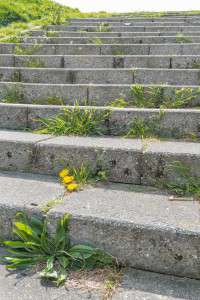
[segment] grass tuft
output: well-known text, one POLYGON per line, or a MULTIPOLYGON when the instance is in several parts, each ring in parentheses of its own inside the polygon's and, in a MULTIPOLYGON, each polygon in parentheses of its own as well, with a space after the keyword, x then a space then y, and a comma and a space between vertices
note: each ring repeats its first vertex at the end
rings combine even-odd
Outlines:
POLYGON ((60 113, 54 117, 50 118, 45 118, 38 120, 41 124, 41 127, 34 132, 42 134, 65 135, 82 135, 80 136, 102 135, 106 134, 107 129, 106 128, 105 123, 109 116, 110 112, 108 111, 99 111, 93 108, 89 108, 85 109, 81 108, 77 103, 74 107, 68 108, 64 108, 61 113, 60 113))

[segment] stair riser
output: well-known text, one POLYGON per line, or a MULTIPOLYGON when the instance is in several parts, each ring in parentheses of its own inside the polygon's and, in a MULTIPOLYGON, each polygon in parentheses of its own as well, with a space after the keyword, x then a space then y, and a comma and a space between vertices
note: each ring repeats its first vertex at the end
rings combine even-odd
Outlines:
POLYGON ((152 17, 154 18, 148 17, 129 17, 131 16, 124 18, 116 18, 118 17, 110 18, 75 18, 70 19, 70 23, 77 22, 81 22, 85 23, 90 22, 94 23, 99 22, 123 22, 197 22, 199 21, 199 17, 197 16, 185 16, 167 17, 152 17))
POLYGON ((101 138, 61 137, 56 138, 43 135, 33 135, 20 133, 16 133, 9 135, 5 134, 1 134, 0 145, 1 154, 0 161, 0 169, 4 171, 20 171, 43 174, 54 175, 58 174, 59 170, 66 166, 80 167, 84 163, 88 163, 92 171, 96 172, 100 169, 109 171, 109 181, 125 183, 130 183, 155 186, 159 183, 161 179, 166 181, 166 178, 172 180, 178 177, 177 173, 168 169, 171 164, 176 161, 182 162, 185 166, 189 166, 191 176, 200 176, 200 149, 199 144, 193 143, 181 143, 175 144, 171 142, 165 142, 163 145, 158 142, 153 144, 149 141, 142 141, 124 139, 120 141, 116 139, 101 138))
MULTIPOLYGON (((161 136, 168 133, 168 137, 174 137, 179 138, 188 137, 192 134, 200 137, 200 130, 199 126, 200 122, 200 110, 191 111, 193 110, 167 110, 163 111, 164 115, 159 122, 160 110, 136 109, 112 109, 109 117, 103 126, 107 130, 107 134, 115 136, 127 134, 133 120, 139 119, 147 121, 153 120, 157 120, 156 123, 159 123, 161 128, 160 132, 161 136)), ((34 129, 39 127, 42 125, 37 121, 41 118, 49 118, 54 117, 63 111, 63 107, 42 106, 12 105, 0 104, 0 128, 14 130, 24 130, 27 128, 34 129)), ((96 106, 97 111, 102 111, 102 107, 98 109, 96 106)))
MULTIPOLYGON (((106 31, 113 32, 155 32, 159 32, 157 31, 166 32, 174 31, 181 32, 196 31, 200 31, 200 26, 160 26, 156 25, 156 26, 151 25, 147 26, 139 26, 135 25, 137 26, 109 26, 106 31)), ((57 31, 61 30, 62 31, 90 31, 88 32, 100 31, 99 27, 97 26, 78 26, 54 25, 50 25, 44 29, 57 31)))
POLYGON ((87 84, 91 83, 96 84, 159 84, 182 85, 200 85, 200 70, 185 70, 184 72, 181 70, 151 69, 102 69, 73 69, 69 70, 65 69, 25 68, 0 68, 0 81, 14 82, 37 83, 67 84, 87 84))
MULTIPOLYGON (((198 233, 183 231, 179 231, 172 228, 154 227, 137 225, 126 222, 118 222, 114 220, 110 221, 101 219, 84 216, 79 216, 72 213, 70 228, 70 235, 73 243, 89 243, 112 254, 117 258, 120 263, 133 267, 166 274, 173 274, 184 277, 199 278, 199 257, 198 253, 200 238, 198 233)), ((11 233, 12 227, 12 221, 17 211, 24 211, 30 215, 41 216, 40 211, 29 207, 5 205, 1 204, 0 209, 1 236, 7 239, 12 237, 11 233)), ((55 210, 47 216, 52 231, 55 230, 57 219, 63 215, 55 210)))
MULTIPOLYGON (((154 44, 175 43, 180 43, 178 37, 174 36, 175 37, 158 37, 150 36, 152 37, 148 37, 126 38, 109 38, 102 37, 97 39, 95 38, 81 38, 63 37, 47 38, 37 37, 39 38, 28 37, 23 39, 23 42, 28 43, 50 44, 99 44, 97 43, 104 44, 154 44)), ((187 36, 183 37, 190 43, 199 43, 200 41, 200 37, 192 37, 187 35, 187 36)))
MULTIPOLYGON (((69 31, 71 32, 65 31, 53 31, 53 34, 55 34, 55 37, 86 37, 90 38, 99 37, 127 37, 129 38, 137 36, 143 37, 144 36, 177 36, 178 32, 118 32, 120 33, 114 32, 75 32, 69 31)), ((48 33, 48 31, 40 30, 32 30, 30 31, 29 32, 30 36, 34 37, 33 36, 37 37, 42 36, 49 36, 47 35, 52 33, 48 33)), ((200 34, 200 32, 196 31, 192 31, 194 32, 187 32, 187 36, 197 36, 197 38, 200 34)))
MULTIPOLYGON (((27 103, 31 104, 35 101, 39 101, 38 104, 48 104, 48 98, 58 98, 63 100, 63 102, 69 105, 71 104, 73 105, 77 100, 80 104, 85 105, 85 100, 94 105, 101 106, 109 105, 110 102, 120 98, 122 98, 129 101, 135 98, 131 93, 131 89, 132 85, 80 85, 44 84, 38 84, 8 83, 0 82, 0 99, 2 100, 6 98, 8 94, 12 93, 16 90, 18 95, 14 98, 19 103, 27 103)), ((199 92, 199 87, 185 86, 180 87, 166 86, 159 86, 163 88, 164 95, 169 95, 174 94, 174 90, 178 88, 189 88, 196 93, 199 92)), ((190 102, 190 107, 195 106, 200 104, 200 96, 197 95, 196 99, 190 102)), ((146 86, 147 91, 151 85, 146 86)))
POLYGON ((31 56, 25 55, 21 56, 7 55, 0 55, 0 67, 32 67, 31 63, 38 63, 38 66, 49 68, 136 68, 149 68, 190 69, 200 68, 200 56, 134 56, 121 56, 117 57, 113 56, 74 56, 58 56, 54 55, 50 56, 45 55, 35 56, 31 56))
POLYGON ((37 46, 33 44, 19 44, 21 49, 23 49, 23 51, 19 53, 17 49, 15 44, 0 44, 0 54, 18 54, 41 55, 199 55, 200 51, 200 44, 158 44, 150 45, 146 44, 140 45, 139 44, 117 45, 113 44, 113 45, 76 45, 65 44, 61 45, 48 45, 41 44, 37 46))
POLYGON ((69 26, 79 26, 77 27, 86 26, 95 26, 97 27, 104 26, 103 23, 107 25, 108 24, 109 25, 108 28, 110 27, 121 26, 119 27, 140 26, 184 26, 188 26, 186 25, 193 26, 200 26, 200 20, 192 20, 185 22, 187 21, 178 21, 174 20, 168 21, 157 20, 153 22, 151 21, 146 20, 142 21, 137 21, 131 20, 133 21, 125 21, 127 20, 120 22, 89 22, 91 21, 80 22, 72 21, 74 22, 69 22, 69 26))

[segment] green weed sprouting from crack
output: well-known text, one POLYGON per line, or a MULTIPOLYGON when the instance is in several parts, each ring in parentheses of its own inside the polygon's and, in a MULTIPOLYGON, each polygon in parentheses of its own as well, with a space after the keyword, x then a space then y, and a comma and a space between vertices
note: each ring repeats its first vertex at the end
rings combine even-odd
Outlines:
POLYGON ((163 127, 161 124, 161 121, 164 115, 164 111, 160 111, 159 116, 156 116, 149 119, 146 119, 139 117, 136 118, 131 122, 130 123, 128 131, 125 136, 127 138, 143 138, 141 139, 150 138, 157 138, 162 137, 162 133, 163 127))
POLYGON ((178 139, 184 138, 188 139, 197 140, 197 137, 195 133, 191 134, 187 134, 181 131, 179 127, 175 127, 169 128, 168 126, 166 127, 163 123, 162 125, 162 120, 165 114, 165 111, 161 110, 158 116, 154 116, 147 118, 138 117, 134 119, 129 123, 129 127, 127 132, 125 135, 126 138, 139 138, 144 139, 148 138, 165 139, 175 138, 178 139))
POLYGON ((188 37, 181 33, 180 33, 176 35, 176 42, 179 43, 192 43, 192 42, 188 37))
POLYGON ((5 95, 2 99, 1 102, 6 103, 25 103, 24 99, 24 95, 22 89, 19 87, 15 86, 11 88, 7 88, 6 91, 5 95))
POLYGON ((31 58, 24 63, 24 64, 26 67, 33 68, 45 68, 45 63, 43 62, 39 59, 33 58, 31 58))
POLYGON ((129 101, 121 98, 111 102, 107 105, 118 107, 129 107, 152 108, 184 108, 189 106, 193 101, 197 100, 200 95, 200 88, 195 90, 191 88, 180 88, 172 89, 168 94, 164 92, 164 87, 145 87, 141 85, 133 85, 130 90, 129 101))
POLYGON ((64 199, 62 198, 56 198, 58 199, 50 200, 45 204, 41 206, 41 211, 45 214, 46 214, 53 208, 57 205, 62 204, 64 203, 64 199))
POLYGON ((96 32, 110 32, 111 31, 110 24, 108 23, 101 23, 95 31, 96 32))
POLYGON ((58 37, 59 35, 57 31, 52 31, 50 30, 46 32, 46 37, 58 37))
POLYGON ((26 48, 21 45, 16 45, 15 48, 14 54, 17 55, 31 55, 35 54, 38 50, 40 50, 42 46, 40 45, 34 44, 36 45, 26 47, 26 48))
POLYGON ((81 108, 78 103, 73 107, 67 108, 63 108, 61 112, 54 117, 50 118, 42 118, 37 121, 41 123, 41 127, 34 132, 42 134, 67 135, 80 135, 84 136, 93 135, 104 135, 107 130, 105 123, 109 116, 110 112, 109 110, 104 111, 100 111, 94 108, 81 108))
POLYGON ((111 54, 115 56, 118 56, 116 55, 121 56, 127 55, 126 54, 126 52, 122 50, 118 49, 112 49, 111 54))
POLYGON ((15 70, 10 79, 10 81, 15 82, 20 82, 21 81, 21 77, 20 79, 21 75, 20 70, 16 70, 16 72, 15 70))
POLYGON ((200 60, 195 60, 192 64, 192 69, 200 69, 200 60))
POLYGON ((103 44, 102 40, 100 38, 96 37, 97 38, 94 38, 90 40, 92 44, 101 45, 103 44))
POLYGON ((108 171, 104 170, 92 171, 92 169, 89 164, 85 164, 83 162, 79 168, 70 168, 70 174, 74 177, 76 182, 80 185, 82 186, 87 184, 89 183, 104 182, 108 181, 108 175, 109 177, 108 171))
POLYGON ((33 104, 44 105, 65 105, 65 103, 63 99, 59 97, 55 96, 55 97, 53 96, 49 96, 51 97, 43 98, 35 99, 31 102, 33 102, 33 104))
POLYGON ((168 172, 174 174, 173 179, 174 180, 168 181, 170 180, 161 181, 162 186, 178 196, 192 196, 196 199, 200 200, 200 177, 198 176, 191 176, 190 173, 191 173, 190 168, 181 162, 179 161, 175 161, 169 165, 167 169, 168 172))
POLYGON ((48 227, 48 220, 45 218, 41 219, 34 217, 28 217, 24 212, 18 212, 13 223, 13 234, 18 240, 3 241, 3 245, 6 246, 6 252, 9 254, 2 255, 1 260, 6 263, 9 270, 25 269, 43 265, 44 266, 40 273, 41 278, 52 281, 57 286, 64 284, 67 279, 70 270, 73 270, 102 268, 106 266, 116 266, 116 259, 102 250, 86 245, 71 245, 69 234, 69 229, 70 215, 66 214, 58 220, 56 230, 54 234, 49 234, 48 227))
POLYGON ((128 107, 129 105, 128 101, 124 100, 126 99, 120 98, 118 99, 117 99, 109 103, 109 106, 113 107, 124 108, 128 107))

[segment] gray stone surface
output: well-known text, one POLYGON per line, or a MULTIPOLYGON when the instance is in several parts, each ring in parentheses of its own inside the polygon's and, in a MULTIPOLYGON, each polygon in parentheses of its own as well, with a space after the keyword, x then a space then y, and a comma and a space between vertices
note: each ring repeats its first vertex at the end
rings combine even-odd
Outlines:
POLYGON ((121 287, 118 289, 117 293, 113 296, 112 300, 176 300, 199 300, 200 284, 198 280, 193 280, 184 278, 180 278, 147 272, 136 270, 128 269, 130 270, 126 270, 121 287))
MULTIPOLYGON (((57 31, 53 31, 56 37, 130 37, 141 36, 139 37, 148 36, 176 36, 178 32, 169 31, 171 32, 79 32, 73 31, 75 32, 69 31, 64 31, 61 30, 57 31)), ((48 31, 42 30, 31 30, 30 32, 30 36, 35 37, 48 36, 48 31)), ((199 32, 197 31, 189 31, 188 30, 187 35, 192 36, 199 36, 199 32)))
POLYGON ((26 55, 20 56, 6 54, 8 55, 0 55, 0 67, 34 67, 34 64, 38 64, 38 67, 49 68, 124 68, 156 68, 191 69, 199 68, 200 60, 200 55, 171 55, 120 55, 116 56, 110 55, 76 55, 78 56, 70 55, 38 55, 30 56, 26 55))
MULTIPOLYGON (((97 43, 106 44, 151 44, 174 43, 178 43, 178 38, 175 36, 170 37, 170 36, 165 37, 163 36, 155 36, 151 35, 153 36, 143 37, 102 37, 99 39, 84 37, 54 37, 50 38, 46 37, 27 37, 23 39, 24 42, 29 43, 50 44, 99 44, 97 43)), ((191 36, 185 35, 185 38, 191 43, 199 43, 200 41, 200 37, 196 36, 191 36)))
POLYGON ((186 69, 184 72, 180 69, 160 69, 152 68, 154 69, 146 68, 116 68, 112 69, 96 68, 81 69, 45 68, 24 68, 0 67, 0 81, 20 82, 31 83, 42 83, 65 84, 134 84, 153 84, 186 85, 200 85, 200 69, 186 69))
MULTIPOLYGON (((62 113, 64 106, 37 105, 15 104, 2 104, 0 106, 0 128, 5 129, 24 129, 28 128, 33 129, 41 126, 39 119, 49 117, 47 118, 55 117, 57 114, 62 113)), ((183 138, 192 134, 199 136, 200 111, 197 109, 171 109, 162 111, 164 114, 160 121, 160 134, 167 134, 168 137, 183 138)), ((119 135, 126 134, 128 129, 133 121, 139 118, 147 121, 152 120, 159 119, 160 113, 159 109, 124 108, 113 108, 93 106, 82 106, 81 109, 93 109, 98 112, 102 111, 111 110, 110 116, 106 119, 108 120, 105 125, 108 131, 107 131, 109 135, 119 135)), ((73 109, 73 106, 66 106, 70 109, 73 109)))
MULTIPOLYGON (((52 230, 57 218, 67 211, 72 215, 70 230, 72 241, 77 243, 82 242, 91 244, 104 249, 114 255, 124 264, 138 268, 159 272, 184 276, 199 278, 199 262, 200 258, 199 253, 199 207, 198 202, 192 201, 169 201, 169 196, 149 187, 144 188, 131 185, 125 185, 114 184, 110 185, 101 185, 97 187, 85 187, 83 191, 66 195, 63 204, 57 205, 49 212, 48 217, 52 230)), ((58 197, 63 194, 63 189, 53 178, 34 175, 1 173, 0 180, 0 184, 2 196, 0 198, 0 225, 1 235, 6 236, 10 236, 11 225, 11 221, 17 210, 24 210, 31 214, 39 214, 39 209, 49 201, 58 197)))

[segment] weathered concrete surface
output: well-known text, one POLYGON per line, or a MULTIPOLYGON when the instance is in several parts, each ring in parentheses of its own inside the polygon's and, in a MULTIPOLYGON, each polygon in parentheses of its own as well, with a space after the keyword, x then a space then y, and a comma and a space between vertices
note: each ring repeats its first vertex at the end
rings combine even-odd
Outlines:
MULTIPOLYGON (((57 218, 66 212, 70 213, 72 217, 70 225, 70 234, 73 243, 88 243, 105 250, 116 256, 121 263, 132 267, 170 274, 174 274, 188 277, 199 278, 199 263, 200 259, 199 250, 200 231, 199 218, 199 206, 198 202, 192 201, 169 201, 169 195, 161 193, 154 189, 150 188, 142 188, 131 185, 115 185, 101 185, 98 187, 85 187, 83 191, 66 195, 64 199, 64 203, 56 206, 48 213, 48 217, 50 224, 50 228, 54 231, 57 218)), ((2 195, 0 203, 0 225, 1 236, 10 237, 11 227, 11 222, 17 210, 24 210, 31 214, 40 214, 41 205, 43 206, 50 200, 60 197, 63 192, 62 188, 53 180, 46 177, 30 176, 26 174, 11 175, 3 173, 0 177, 0 186, 5 188, 5 192, 0 188, 2 195)))
POLYGON ((184 278, 180 278, 159 274, 130 269, 125 271, 121 287, 117 291, 117 293, 113 296, 113 300, 161 300, 198 300, 200 291, 200 282, 197 280, 193 280, 184 278))
POLYGON ((79 55, 75 56, 71 55, 63 56, 65 55, 31 55, 33 56, 25 55, 20 56, 18 55, 7 55, 0 55, 0 67, 33 67, 35 63, 41 68, 108 68, 157 68, 188 69, 199 69, 200 59, 200 55, 181 55, 183 56, 175 55, 172 56, 168 55, 116 55, 118 56, 110 55, 79 55))
POLYGON ((95 55, 156 55, 199 55, 200 48, 200 44, 196 43, 188 44, 189 43, 177 44, 112 44, 108 45, 80 44, 75 45, 65 44, 58 44, 60 45, 52 44, 37 44, 39 45, 31 44, 6 44, 0 43, 0 54, 19 54, 16 47, 20 45, 20 49, 24 49, 22 53, 32 55, 95 55))
POLYGON ((0 161, 0 168, 3 170, 17 170, 26 171, 43 174, 49 174, 54 175, 65 166, 80 167, 82 163, 88 163, 95 174, 99 170, 107 170, 109 174, 109 180, 116 182, 131 183, 147 185, 148 184, 153 185, 157 184, 158 180, 164 179, 171 180, 178 176, 174 170, 169 170, 169 166, 173 162, 178 160, 190 168, 190 172, 191 176, 200 176, 200 144, 191 142, 159 141, 117 138, 111 137, 89 137, 65 136, 55 137, 47 135, 38 135, 30 133, 2 130, 0 133, 0 148, 1 152, 0 161))
MULTIPOLYGON (((144 23, 140 25, 128 26, 122 26, 124 25, 118 26, 110 26, 106 27, 108 31, 113 32, 134 32, 132 31, 141 32, 148 31, 152 32, 157 31, 174 31, 181 32, 196 31, 200 31, 200 26, 180 25, 176 25, 176 24, 168 26, 161 23, 156 24, 156 23, 147 24, 147 25, 144 23)), ((49 25, 48 27, 47 25, 47 30, 51 30, 60 31, 58 30, 67 31, 95 31, 99 31, 99 26, 83 26, 85 25, 79 26, 73 26, 67 25, 69 26, 63 25, 49 25)))
MULTIPOLYGON (((48 36, 52 34, 56 37, 131 37, 140 36, 140 37, 147 36, 176 36, 178 32, 172 32, 174 31, 168 32, 89 32, 85 31, 81 32, 71 31, 61 31, 63 30, 55 31, 50 31, 40 30, 32 30, 29 32, 31 37, 35 37, 48 36)), ((197 31, 189 31, 188 30, 187 35, 192 36, 199 36, 199 32, 197 31)))
POLYGON ((41 83, 66 84, 137 84, 165 84, 174 85, 200 85, 200 69, 187 69, 185 70, 179 69, 135 68, 114 68, 109 69, 101 68, 66 69, 60 68, 22 68, 4 67, 0 67, 0 81, 7 82, 41 83))
MULTIPOLYGON (((122 98, 132 103, 134 103, 135 98, 130 88, 135 85, 122 84, 124 85, 118 84, 50 84, 32 83, 28 83, 0 82, 0 97, 1 101, 5 101, 6 97, 10 95, 13 91, 13 90, 17 92, 16 101, 17 103, 42 104, 48 104, 53 103, 49 100, 55 99, 54 104, 62 104, 73 105, 77 100, 80 105, 85 105, 85 103, 98 106, 109 106, 111 102, 117 99, 122 98)), ((176 85, 177 86, 169 85, 154 85, 140 85, 143 87, 145 92, 150 90, 148 88, 158 87, 163 89, 163 95, 170 96, 173 100, 175 92, 182 89, 187 88, 196 95, 194 100, 189 103, 188 107, 194 107, 200 104, 199 86, 195 86, 191 85, 184 86, 176 85)))
MULTIPOLYGON (((177 36, 170 37, 170 36, 165 37, 163 36, 155 36, 151 35, 153 36, 143 37, 131 37, 133 38, 127 37, 102 37, 99 39, 84 37, 31 37, 27 37, 23 39, 23 42, 29 43, 50 44, 149 44, 176 43, 180 43, 180 42, 177 36)), ((191 36, 185 35, 184 38, 190 43, 199 43, 200 41, 200 37, 196 36, 191 36)))
MULTIPOLYGON (((186 300, 199 300, 199 281, 195 280, 146 272, 132 269, 126 269, 122 270, 123 274, 122 282, 118 288, 115 291, 110 300, 127 300, 131 299, 138 300, 186 300)), ((30 274, 27 272, 17 272, 15 273, 7 271, 3 265, 0 268, 0 277, 1 299, 4 300, 58 300, 56 299, 65 300, 83 300, 87 299, 96 300, 102 300, 103 293, 94 287, 88 288, 87 283, 89 287, 92 282, 86 280, 85 289, 80 285, 75 288, 69 288, 70 282, 65 286, 58 288, 42 283, 38 278, 37 274, 30 274)))
MULTIPOLYGON (((122 135, 126 134, 131 125, 132 122, 138 118, 147 122, 155 120, 156 124, 159 121, 160 131, 156 133, 167 137, 182 138, 191 136, 193 134, 200 137, 200 131, 199 127, 200 121, 200 111, 197 109, 171 109, 162 110, 163 114, 163 118, 160 118, 160 109, 123 108, 102 107, 94 106, 80 106, 80 109, 85 110, 92 109, 97 112, 110 111, 110 113, 106 120, 105 124, 102 122, 102 126, 108 130, 104 134, 111 135, 122 135)), ((14 129, 12 130, 21 129, 23 130, 27 128, 32 129, 39 128, 42 124, 38 121, 42 118, 50 118, 54 117, 58 114, 62 113, 66 106, 37 105, 15 104, 6 104, 0 103, 0 128, 5 129, 14 129)), ((75 106, 67 106, 67 108, 73 110, 75 106)))

